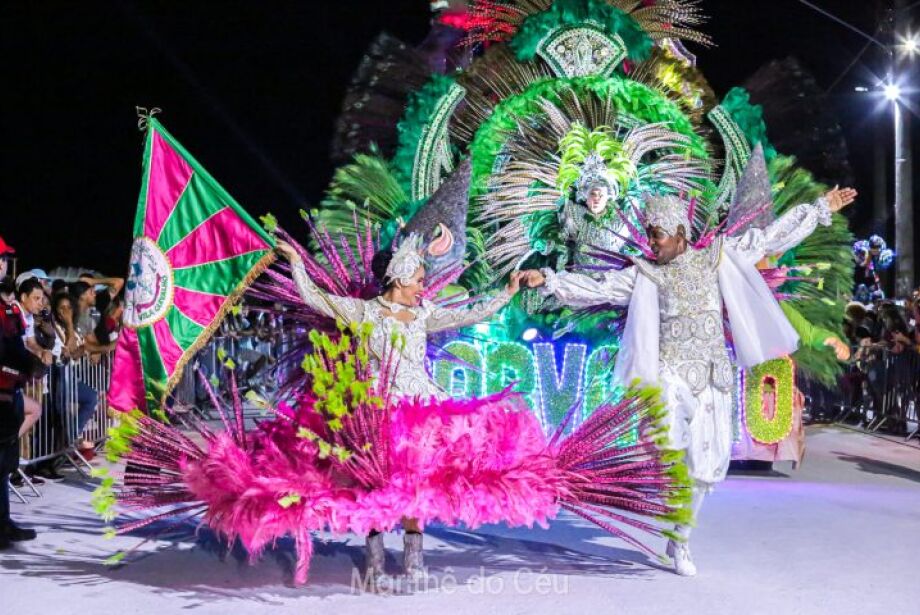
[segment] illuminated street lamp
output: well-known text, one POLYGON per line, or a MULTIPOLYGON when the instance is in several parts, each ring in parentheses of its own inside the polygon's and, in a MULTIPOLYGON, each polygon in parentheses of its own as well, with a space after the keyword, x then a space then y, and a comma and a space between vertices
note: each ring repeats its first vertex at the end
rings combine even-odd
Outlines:
POLYGON ((895 83, 889 83, 884 86, 883 91, 884 95, 886 99, 893 102, 898 101, 901 97, 902 92, 900 86, 895 83))
POLYGON ((909 33, 904 36, 899 36, 899 42, 898 46, 904 54, 911 57, 920 50, 920 35, 909 33))

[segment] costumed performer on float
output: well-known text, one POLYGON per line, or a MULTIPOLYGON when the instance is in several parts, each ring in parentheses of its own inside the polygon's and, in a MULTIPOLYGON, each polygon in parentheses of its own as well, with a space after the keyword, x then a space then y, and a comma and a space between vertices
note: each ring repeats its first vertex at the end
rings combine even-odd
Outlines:
MULTIPOLYGON (((856 190, 834 188, 813 204, 801 204, 764 228, 751 228, 736 237, 718 235, 703 249, 694 249, 688 242, 691 225, 688 203, 677 197, 652 195, 646 201, 646 233, 654 259, 633 258, 634 265, 596 277, 547 269, 528 271, 525 283, 576 308, 605 304, 628 306, 627 320, 613 375, 621 383, 643 382, 662 386, 669 415, 671 443, 676 448, 685 449, 693 487, 693 518, 697 518, 705 495, 726 476, 731 457, 732 435, 732 393, 735 377, 723 323, 723 305, 727 313, 735 359, 740 367, 746 368, 795 352, 799 339, 755 265, 766 256, 781 253, 801 243, 819 224, 830 225, 831 215, 855 200, 856 190)), ((691 524, 678 524, 674 530, 685 540, 670 540, 667 549, 677 574, 691 576, 697 573, 689 548, 691 524)))

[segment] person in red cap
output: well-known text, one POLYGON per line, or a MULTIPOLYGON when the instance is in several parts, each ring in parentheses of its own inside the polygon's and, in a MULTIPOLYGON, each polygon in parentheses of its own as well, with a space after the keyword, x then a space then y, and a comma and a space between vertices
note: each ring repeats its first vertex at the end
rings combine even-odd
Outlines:
MULTIPOLYGON (((13 247, 6 243, 2 236, 0 236, 0 260, 6 260, 10 256, 15 253, 15 249, 13 247)), ((5 277, 7 273, 5 262, 0 271, 2 274, 0 278, 5 277)))
MULTIPOLYGON (((7 548, 13 542, 35 539, 35 530, 21 528, 10 519, 9 490, 9 475, 17 470, 19 462, 19 430, 24 418, 22 385, 36 367, 35 356, 25 348, 23 340, 23 321, 22 314, 12 298, 0 293, 0 550, 7 548)), ((9 257, 16 251, 0 237, 0 281, 7 277, 9 257)))

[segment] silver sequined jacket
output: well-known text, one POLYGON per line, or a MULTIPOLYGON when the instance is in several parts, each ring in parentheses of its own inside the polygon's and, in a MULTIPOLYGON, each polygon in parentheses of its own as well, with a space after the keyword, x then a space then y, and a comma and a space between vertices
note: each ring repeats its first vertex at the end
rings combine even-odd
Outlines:
MULTIPOLYGON (((812 205, 799 205, 764 229, 751 229, 737 237, 721 237, 708 247, 700 250, 689 249, 670 263, 663 265, 640 259, 635 260, 636 266, 616 271, 610 271, 597 278, 571 273, 557 273, 545 268, 546 283, 542 293, 554 295, 567 305, 582 307, 607 304, 619 306, 628 305, 637 277, 640 273, 653 281, 658 288, 659 320, 659 360, 662 370, 667 369, 679 375, 696 395, 710 384, 723 392, 732 388, 733 371, 727 350, 723 323, 722 300, 717 273, 723 246, 729 246, 752 264, 771 254, 780 254, 797 245, 811 234, 819 223, 827 227, 831 221, 831 213, 824 198, 812 205)), ((644 316, 630 314, 630 318, 644 316)))

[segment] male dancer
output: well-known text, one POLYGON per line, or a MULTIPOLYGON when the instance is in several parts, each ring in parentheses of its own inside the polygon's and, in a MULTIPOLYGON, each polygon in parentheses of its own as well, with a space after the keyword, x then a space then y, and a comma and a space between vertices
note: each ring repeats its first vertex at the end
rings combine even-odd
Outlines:
MULTIPOLYGON (((661 386, 669 414, 672 446, 687 449, 687 462, 694 482, 693 513, 696 519, 705 494, 726 477, 731 454, 733 369, 723 327, 723 304, 727 312, 736 363, 746 368, 796 351, 799 339, 755 266, 764 256, 783 253, 807 238, 819 224, 830 225, 831 215, 856 199, 856 190, 834 188, 814 204, 799 205, 765 228, 753 228, 736 237, 719 236, 707 247, 698 250, 689 246, 688 204, 673 196, 653 196, 647 200, 648 238, 655 260, 635 259, 633 267, 607 272, 598 278, 547 269, 527 272, 526 283, 572 307, 586 307, 604 304, 630 306, 615 369, 617 381, 628 384, 636 379, 661 386)), ((670 541, 666 552, 672 557, 676 573, 688 577, 697 574, 689 549, 690 525, 675 527, 685 541, 670 541)))

